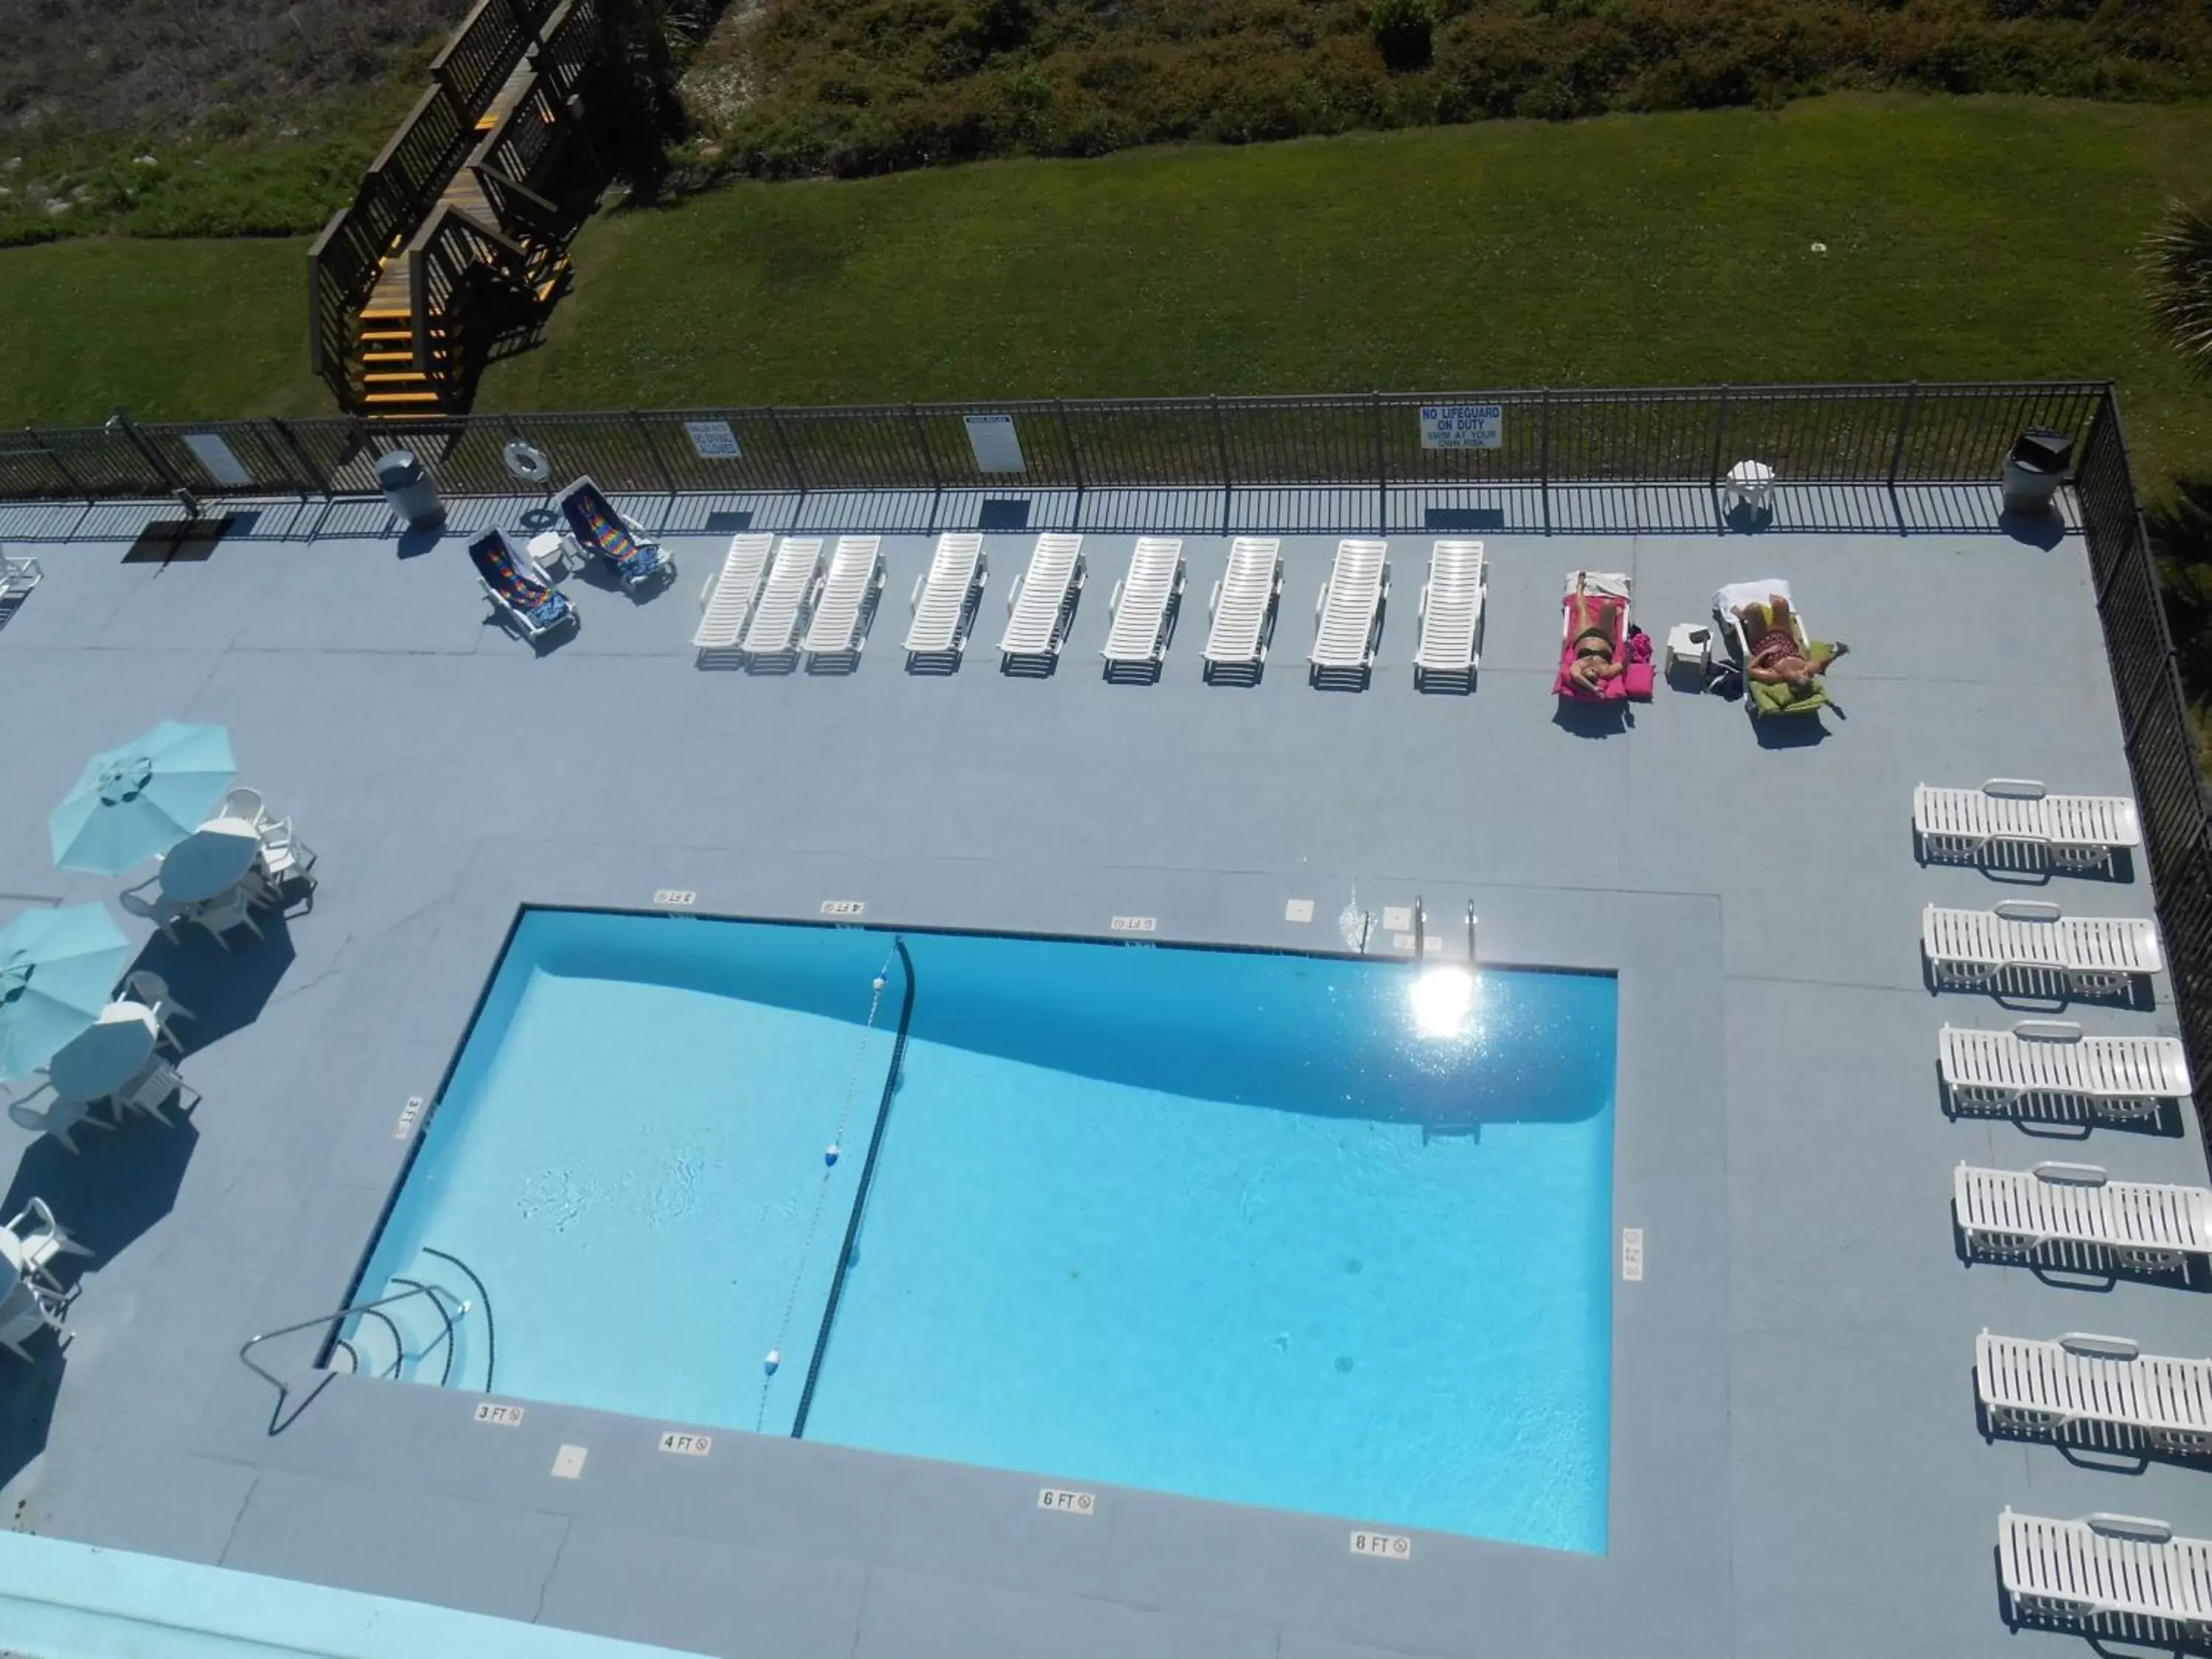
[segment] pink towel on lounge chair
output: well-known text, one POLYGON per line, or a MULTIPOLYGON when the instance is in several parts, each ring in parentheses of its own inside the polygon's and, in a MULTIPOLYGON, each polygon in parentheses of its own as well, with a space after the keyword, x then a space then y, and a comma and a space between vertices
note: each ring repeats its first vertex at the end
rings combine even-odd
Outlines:
MULTIPOLYGON (((1593 692, 1573 679, 1568 672, 1573 662, 1574 639, 1563 639, 1559 670, 1554 684, 1555 694, 1581 701, 1617 701, 1629 697, 1628 673, 1600 681, 1598 690, 1593 692)), ((1609 633, 1617 661, 1622 659, 1621 623, 1628 601, 1613 595, 1601 594, 1590 596, 1609 633)), ((1563 602, 1563 609, 1574 603, 1571 593, 1563 602)), ((1650 675, 1647 667, 1644 678, 1648 687, 1650 675)))
POLYGON ((1655 673, 1652 643, 1650 636, 1640 629, 1632 629, 1629 635, 1626 667, 1619 682, 1624 687, 1624 695, 1632 700, 1650 701, 1654 694, 1655 673))

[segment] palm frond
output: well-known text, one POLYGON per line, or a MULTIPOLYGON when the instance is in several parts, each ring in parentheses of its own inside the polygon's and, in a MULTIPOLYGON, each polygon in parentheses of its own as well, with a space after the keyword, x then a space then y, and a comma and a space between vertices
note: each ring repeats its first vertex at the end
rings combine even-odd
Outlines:
POLYGON ((2144 253, 2153 314, 2160 327, 2195 371, 2212 379, 2212 204, 2187 204, 2178 200, 2169 203, 2147 242, 2144 253))

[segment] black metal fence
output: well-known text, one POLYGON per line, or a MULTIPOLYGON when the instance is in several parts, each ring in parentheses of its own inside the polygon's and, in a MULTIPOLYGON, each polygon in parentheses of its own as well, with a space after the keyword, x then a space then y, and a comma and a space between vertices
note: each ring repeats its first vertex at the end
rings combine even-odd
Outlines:
POLYGON ((1871 484, 1993 479, 2010 440, 2028 425, 2058 428, 2083 442, 2109 391, 2102 382, 1676 388, 1180 399, 1044 400, 803 409, 768 407, 475 416, 407 421, 332 418, 138 424, 120 415, 103 427, 0 433, 0 499, 375 493, 374 458, 397 446, 425 458, 447 495, 508 495, 520 488, 501 459, 507 442, 520 437, 549 453, 564 474, 587 472, 610 490, 677 493, 1335 485, 1378 487, 1711 481, 1741 456, 1760 459, 1792 483, 1871 484))
POLYGON ((101 428, 0 433, 0 500, 374 495, 374 458, 403 447, 427 459, 445 494, 508 495, 524 489, 505 464, 505 447, 520 438, 548 453, 563 476, 586 471, 614 491, 720 494, 1324 486, 1372 488, 1714 483, 1736 458, 1758 458, 1790 483, 1877 487, 1994 481, 2010 441, 2027 426, 2054 428, 2075 440, 2075 482, 2180 1018, 2195 1075, 2200 1121, 2212 1127, 2212 816, 2112 388, 2105 381, 1669 388, 1222 398, 1021 401, 811 409, 750 408, 474 416, 405 422, 339 418, 139 424, 119 414, 101 428))

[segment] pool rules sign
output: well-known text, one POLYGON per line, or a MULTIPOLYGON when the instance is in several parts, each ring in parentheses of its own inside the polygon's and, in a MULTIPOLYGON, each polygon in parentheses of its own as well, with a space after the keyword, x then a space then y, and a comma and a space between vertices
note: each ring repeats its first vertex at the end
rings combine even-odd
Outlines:
POLYGON ((1504 406, 1497 404, 1422 405, 1419 410, 1422 448, 1432 450, 1502 448, 1504 406))

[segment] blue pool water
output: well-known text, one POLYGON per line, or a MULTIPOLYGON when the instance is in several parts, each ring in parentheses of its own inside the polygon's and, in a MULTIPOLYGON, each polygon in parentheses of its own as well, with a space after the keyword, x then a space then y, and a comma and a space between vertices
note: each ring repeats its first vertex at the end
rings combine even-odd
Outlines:
POLYGON ((520 923, 366 1270, 363 1295, 430 1282, 459 1313, 450 1344, 425 1296, 393 1306, 390 1328, 349 1330, 366 1370, 385 1370, 397 1335, 405 1376, 536 1397, 701 1426, 793 1432, 817 1345, 822 1357, 802 1431, 808 1439, 1594 1553, 1606 1547, 1615 981, 1600 975, 1488 971, 1470 987, 1404 963, 960 935, 874 932, 532 910, 520 923), (847 1272, 828 1310, 908 989, 912 1021, 847 1272), (491 1322, 468 1280, 428 1247, 465 1261, 489 1294, 491 1322))

